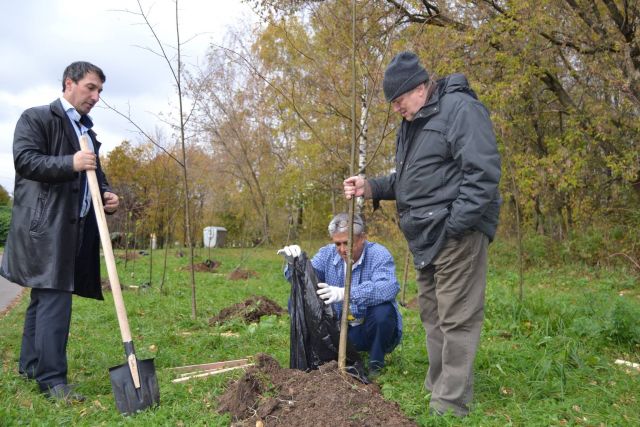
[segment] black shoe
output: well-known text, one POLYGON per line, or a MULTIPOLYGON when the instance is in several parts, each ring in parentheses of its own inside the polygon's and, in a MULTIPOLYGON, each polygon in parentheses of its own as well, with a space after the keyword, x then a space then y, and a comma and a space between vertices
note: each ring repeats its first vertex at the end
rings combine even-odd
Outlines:
POLYGON ((50 388, 43 392, 49 399, 57 401, 61 401, 66 403, 83 402, 86 398, 82 395, 73 391, 69 385, 64 383, 60 383, 50 388))

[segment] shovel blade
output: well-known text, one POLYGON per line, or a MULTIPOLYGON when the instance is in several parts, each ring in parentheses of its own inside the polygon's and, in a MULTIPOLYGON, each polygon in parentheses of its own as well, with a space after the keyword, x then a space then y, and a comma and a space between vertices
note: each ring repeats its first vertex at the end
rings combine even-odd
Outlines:
POLYGON ((159 388, 153 359, 139 360, 136 359, 140 382, 140 387, 136 389, 129 365, 126 363, 115 367, 109 368, 111 382, 117 408, 123 415, 130 415, 147 408, 159 404, 159 388))

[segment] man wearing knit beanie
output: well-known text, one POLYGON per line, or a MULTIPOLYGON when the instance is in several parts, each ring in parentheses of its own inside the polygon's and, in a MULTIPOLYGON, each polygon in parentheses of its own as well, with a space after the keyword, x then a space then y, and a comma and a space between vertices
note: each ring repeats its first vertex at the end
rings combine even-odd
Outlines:
POLYGON ((390 102, 394 101, 398 97, 416 87, 420 84, 426 82, 429 78, 427 71, 421 65, 417 56, 411 52, 402 52, 394 57, 385 72, 383 83, 383 87, 386 100, 390 102))
POLYGON ((375 207, 380 200, 395 200, 399 216, 399 225, 409 245, 417 272, 418 298, 421 319, 426 332, 429 363, 425 384, 431 395, 428 411, 438 416, 448 411, 460 417, 468 415, 473 395, 473 365, 478 347, 483 318, 488 246, 495 236, 501 200, 498 189, 501 174, 500 159, 489 113, 473 91, 464 75, 455 73, 433 82, 414 52, 401 52, 392 59, 385 72, 383 86, 385 98, 403 118, 396 136, 396 169, 389 175, 371 179, 355 176, 344 179, 344 192, 347 199, 362 196, 373 199, 375 207))

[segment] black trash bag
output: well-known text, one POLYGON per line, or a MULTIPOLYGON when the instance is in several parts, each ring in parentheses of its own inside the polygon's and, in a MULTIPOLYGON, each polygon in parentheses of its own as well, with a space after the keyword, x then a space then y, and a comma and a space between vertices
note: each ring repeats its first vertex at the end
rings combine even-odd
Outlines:
MULTIPOLYGON (((289 307, 291 328, 290 329, 290 368, 307 371, 316 369, 326 362, 338 359, 339 340, 340 336, 339 322, 331 305, 325 305, 321 298, 316 294, 318 280, 312 265, 304 251, 289 267, 292 271, 290 303, 289 307)), ((354 347, 347 342, 346 360, 347 364, 346 371, 366 383, 370 383, 364 373, 364 368, 361 357, 354 347)))

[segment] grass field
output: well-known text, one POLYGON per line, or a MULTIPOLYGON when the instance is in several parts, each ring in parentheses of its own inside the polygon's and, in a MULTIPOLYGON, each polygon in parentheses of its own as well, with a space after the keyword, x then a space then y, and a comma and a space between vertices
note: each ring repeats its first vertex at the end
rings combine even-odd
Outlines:
MULTIPOLYGON (((416 308, 402 308, 405 329, 403 342, 387 359, 387 370, 377 380, 385 397, 398 402, 403 411, 419 425, 507 426, 560 426, 567 425, 640 426, 640 372, 613 364, 616 359, 640 362, 640 286, 638 278, 623 268, 598 269, 575 264, 552 268, 543 263, 525 270, 524 302, 518 302, 518 272, 514 247, 499 241, 491 245, 485 324, 476 364, 475 405, 470 416, 461 421, 451 418, 436 420, 427 416, 428 394, 421 388, 427 366, 424 334, 416 308)), ((217 399, 230 379, 239 377, 240 372, 177 384, 170 382, 175 376, 170 369, 175 366, 241 358, 265 351, 287 368, 289 353, 289 317, 263 317, 259 323, 232 322, 210 327, 207 320, 226 307, 255 295, 265 295, 286 308, 289 286, 282 276, 282 261, 274 248, 197 250, 197 263, 209 257, 221 262, 218 273, 196 273, 198 320, 191 320, 190 289, 187 257, 176 257, 176 250, 169 251, 166 279, 160 290, 163 260, 161 250, 153 253, 153 279, 150 287, 144 286, 149 280, 149 255, 117 264, 122 285, 139 287, 123 290, 138 358, 154 357, 160 386, 161 406, 126 419, 116 411, 107 369, 125 362, 111 294, 106 292, 104 303, 75 297, 69 349, 69 378, 88 399, 82 404, 66 406, 49 402, 37 390, 37 386, 19 377, 16 370, 26 298, 0 320, 0 344, 2 363, 0 386, 0 425, 56 426, 61 425, 202 426, 230 425, 230 417, 216 413, 217 399), (227 280, 228 273, 238 266, 257 272, 257 277, 236 281, 227 280)), ((399 277, 402 282, 404 252, 393 248, 399 277)), ((414 275, 410 273, 405 300, 409 301, 415 297, 414 275)), ((322 242, 304 246, 312 253, 322 242)))

